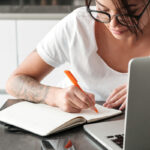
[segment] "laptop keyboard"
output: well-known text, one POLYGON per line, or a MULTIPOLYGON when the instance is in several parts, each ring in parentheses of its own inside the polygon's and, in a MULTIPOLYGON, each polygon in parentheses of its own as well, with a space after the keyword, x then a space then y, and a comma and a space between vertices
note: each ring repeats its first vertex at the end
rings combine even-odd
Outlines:
POLYGON ((115 143, 121 148, 123 148, 123 142, 124 134, 121 134, 117 135, 108 136, 106 137, 115 143))

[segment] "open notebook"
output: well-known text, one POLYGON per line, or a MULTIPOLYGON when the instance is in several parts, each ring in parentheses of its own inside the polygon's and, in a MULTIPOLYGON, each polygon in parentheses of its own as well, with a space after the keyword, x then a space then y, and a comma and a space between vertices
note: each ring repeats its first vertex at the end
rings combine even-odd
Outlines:
POLYGON ((113 109, 109 109, 104 107, 97 104, 95 105, 100 113, 96 113, 90 109, 86 109, 81 111, 81 113, 69 113, 61 111, 59 108, 49 106, 45 104, 37 104, 25 101, 26 102, 21 102, 13 105, 1 111, 0 112, 0 121, 26 130, 38 135, 42 136, 46 136, 50 134, 58 132, 74 126, 86 123, 97 121, 103 119, 120 114, 122 112, 121 111, 113 109))

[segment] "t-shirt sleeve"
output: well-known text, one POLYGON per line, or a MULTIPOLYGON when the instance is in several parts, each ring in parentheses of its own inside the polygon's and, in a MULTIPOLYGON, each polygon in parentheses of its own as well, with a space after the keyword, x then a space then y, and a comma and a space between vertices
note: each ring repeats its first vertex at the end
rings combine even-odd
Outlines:
POLYGON ((75 32, 74 25, 74 14, 73 12, 67 16, 55 25, 45 37, 37 46, 36 49, 41 58, 48 64, 54 67, 57 67, 64 63, 69 62, 69 52, 72 36, 73 32, 75 32))

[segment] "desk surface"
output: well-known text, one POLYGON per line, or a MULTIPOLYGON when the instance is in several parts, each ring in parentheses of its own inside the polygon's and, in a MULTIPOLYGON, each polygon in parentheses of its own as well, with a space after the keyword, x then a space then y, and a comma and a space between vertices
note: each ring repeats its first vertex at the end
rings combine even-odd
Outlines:
MULTIPOLYGON (((104 148, 92 138, 83 130, 83 126, 79 126, 62 132, 46 137, 41 137, 34 135, 30 133, 14 133, 8 132, 6 128, 2 125, 0 125, 0 149, 5 150, 41 150, 41 140, 49 140, 49 141, 54 148, 56 150, 61 150, 65 149, 64 146, 66 143, 68 139, 70 139, 77 150, 105 150, 105 148, 104 148)), ((119 115, 121 116, 114 117, 108 120, 114 120, 123 119, 124 117, 124 115, 119 115)), ((13 102, 14 104, 14 99, 12 102, 10 99, 9 103, 6 103, 5 106, 12 105, 13 102)))

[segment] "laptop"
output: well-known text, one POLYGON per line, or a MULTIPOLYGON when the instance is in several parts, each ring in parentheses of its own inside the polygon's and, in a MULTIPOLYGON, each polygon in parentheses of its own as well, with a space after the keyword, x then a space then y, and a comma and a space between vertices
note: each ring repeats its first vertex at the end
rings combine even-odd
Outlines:
POLYGON ((124 120, 108 121, 91 124, 84 125, 84 130, 107 149, 110 150, 150 150, 150 57, 146 57, 142 58, 138 58, 132 59, 129 63, 128 89, 127 100, 127 102, 125 114, 125 118, 124 120))

